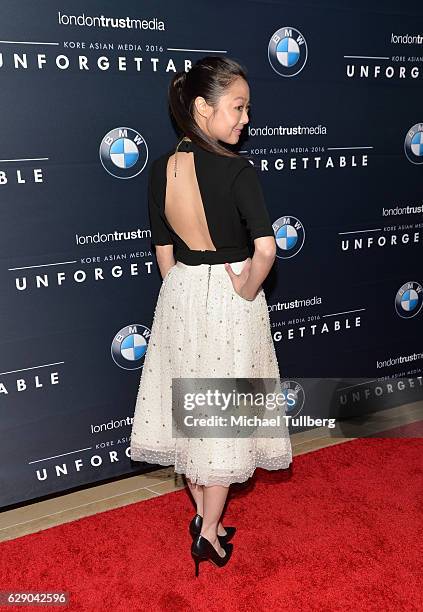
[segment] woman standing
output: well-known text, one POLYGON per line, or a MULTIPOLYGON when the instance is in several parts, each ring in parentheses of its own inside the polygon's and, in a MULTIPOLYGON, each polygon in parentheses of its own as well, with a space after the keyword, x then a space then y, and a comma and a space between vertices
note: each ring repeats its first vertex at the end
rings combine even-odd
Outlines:
POLYGON ((248 123, 249 89, 245 70, 236 62, 227 58, 206 57, 196 63, 188 73, 176 73, 169 86, 169 103, 172 114, 184 136, 178 144, 151 163, 148 181, 149 211, 152 240, 163 279, 156 306, 136 402, 131 438, 131 459, 175 467, 175 472, 184 474, 196 505, 196 514, 189 525, 193 541, 191 550, 196 566, 196 577, 200 559, 209 559, 219 566, 226 565, 232 553, 235 527, 223 527, 220 520, 230 484, 247 480, 257 467, 271 470, 287 468, 293 459, 288 429, 283 425, 278 438, 182 437, 172 436, 172 378, 280 378, 265 295, 261 286, 275 261, 276 247, 274 234, 256 171, 247 159, 220 144, 237 145, 244 126, 248 123))

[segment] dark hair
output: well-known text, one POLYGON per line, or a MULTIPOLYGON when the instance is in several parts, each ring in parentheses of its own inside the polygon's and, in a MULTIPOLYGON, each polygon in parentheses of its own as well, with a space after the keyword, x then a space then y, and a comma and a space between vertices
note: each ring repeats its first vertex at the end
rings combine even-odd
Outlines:
POLYGON ((236 78, 241 77, 247 80, 247 70, 233 59, 215 56, 207 56, 197 61, 188 72, 182 71, 175 74, 170 82, 168 90, 169 107, 175 121, 182 133, 204 149, 222 155, 232 157, 240 157, 237 153, 231 151, 207 136, 199 127, 194 118, 194 101, 197 96, 202 96, 211 107, 216 106, 219 99, 236 78))

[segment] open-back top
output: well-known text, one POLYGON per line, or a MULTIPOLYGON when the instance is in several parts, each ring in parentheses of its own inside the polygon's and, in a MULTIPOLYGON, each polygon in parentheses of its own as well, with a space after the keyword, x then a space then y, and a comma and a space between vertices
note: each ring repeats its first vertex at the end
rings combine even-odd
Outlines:
POLYGON ((251 255, 251 241, 264 236, 274 236, 273 230, 256 170, 245 157, 228 157, 207 151, 189 139, 183 139, 178 146, 175 171, 175 149, 168 151, 151 163, 148 179, 148 200, 152 245, 173 245, 175 259, 189 265, 227 263, 243 260, 251 255))

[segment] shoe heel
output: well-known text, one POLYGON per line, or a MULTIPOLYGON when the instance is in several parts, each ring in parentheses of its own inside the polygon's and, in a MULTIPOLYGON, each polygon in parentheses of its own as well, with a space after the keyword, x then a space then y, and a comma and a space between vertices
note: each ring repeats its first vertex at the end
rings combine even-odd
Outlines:
POLYGON ((199 571, 200 557, 194 556, 193 556, 195 564, 195 576, 198 577, 199 575, 199 571))
POLYGON ((196 565, 196 571, 195 575, 198 576, 199 568, 198 570, 199 563, 202 559, 211 561, 215 565, 219 567, 225 566, 231 557, 233 549, 233 544, 229 543, 223 543, 221 544, 227 554, 223 557, 220 556, 210 541, 200 534, 196 538, 193 542, 191 548, 191 553, 196 565))

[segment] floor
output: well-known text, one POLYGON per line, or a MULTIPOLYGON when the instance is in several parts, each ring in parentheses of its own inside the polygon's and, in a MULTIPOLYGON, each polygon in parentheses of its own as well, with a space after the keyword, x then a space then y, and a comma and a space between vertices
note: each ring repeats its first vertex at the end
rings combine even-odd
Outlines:
MULTIPOLYGON (((61 493, 49 499, 32 503, 13 509, 0 512, 0 541, 9 540, 81 518, 165 494, 185 487, 182 476, 175 474, 172 466, 147 473, 120 479, 100 485, 93 485, 88 488, 70 493, 61 493)), ((328 435, 327 428, 316 428, 307 432, 292 434, 291 439, 294 457, 334 444, 344 443, 359 436, 372 435, 392 428, 422 420, 423 402, 415 402, 375 413, 366 419, 366 425, 360 424, 359 429, 352 426, 348 432, 349 438, 338 438, 328 435)))

